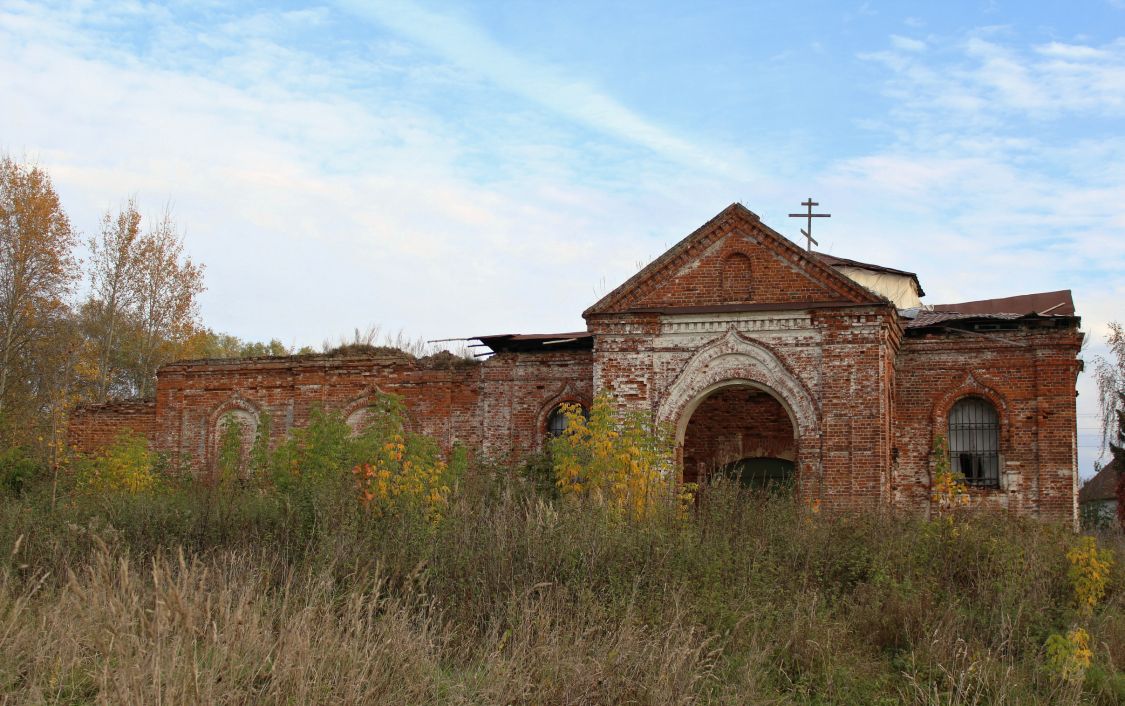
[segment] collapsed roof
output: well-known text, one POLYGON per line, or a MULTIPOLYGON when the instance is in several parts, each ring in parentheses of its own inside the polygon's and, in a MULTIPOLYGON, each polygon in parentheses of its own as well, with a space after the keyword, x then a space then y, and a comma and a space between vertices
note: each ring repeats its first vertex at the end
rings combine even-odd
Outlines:
POLYGON ((914 309, 901 312, 906 321, 905 328, 910 329, 928 328, 955 322, 987 322, 1049 320, 1069 320, 1077 318, 1071 290, 1054 291, 959 303, 934 305, 928 309, 914 309))
POLYGON ((471 338, 479 341, 496 353, 505 352, 531 352, 536 351, 559 350, 593 349, 593 335, 587 331, 577 332, 533 334, 505 334, 477 336, 471 338))

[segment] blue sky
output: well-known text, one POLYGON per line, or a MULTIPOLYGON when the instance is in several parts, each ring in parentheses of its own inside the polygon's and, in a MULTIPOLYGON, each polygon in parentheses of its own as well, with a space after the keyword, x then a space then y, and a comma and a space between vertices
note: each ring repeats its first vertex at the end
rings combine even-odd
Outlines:
MULTIPOLYGON (((581 310, 731 202, 741 201, 791 238, 799 226, 784 216, 811 194, 834 216, 816 225, 823 251, 918 272, 931 304, 1070 287, 1091 339, 1083 357, 1102 353, 1106 322, 1125 317, 1125 0, 1074 2, 462 3, 344 1, 323 4, 0 2, 0 149, 48 168, 76 226, 91 235, 102 212, 134 194, 149 214, 171 204, 193 257, 207 264, 206 324, 246 338, 314 345, 370 324, 432 338, 512 331, 569 330, 582 327, 581 310)), ((1094 390, 1084 377, 1079 402, 1083 476, 1090 473, 1096 452, 1094 390)))

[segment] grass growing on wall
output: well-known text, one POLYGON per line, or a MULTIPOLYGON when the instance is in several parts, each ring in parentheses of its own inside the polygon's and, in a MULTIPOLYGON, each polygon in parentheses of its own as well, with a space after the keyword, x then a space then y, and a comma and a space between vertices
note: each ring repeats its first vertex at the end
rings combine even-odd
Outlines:
POLYGON ((167 479, 148 487, 94 495, 62 488, 54 512, 46 484, 0 499, 0 692, 11 703, 411 703, 676 704, 705 703, 928 704, 1121 703, 1125 696, 1125 547, 1104 536, 1096 547, 1062 528, 996 515, 964 515, 935 522, 877 514, 828 515, 725 482, 703 487, 688 514, 675 503, 635 517, 606 511, 606 505, 551 493, 536 470, 478 463, 444 478, 439 515, 423 502, 374 507, 358 498, 372 489, 351 472, 367 452, 384 454, 384 468, 402 472, 374 437, 352 439, 329 414, 265 461, 261 477, 210 488, 167 479), (1087 637, 1082 644, 1068 642, 1079 625, 1087 637))

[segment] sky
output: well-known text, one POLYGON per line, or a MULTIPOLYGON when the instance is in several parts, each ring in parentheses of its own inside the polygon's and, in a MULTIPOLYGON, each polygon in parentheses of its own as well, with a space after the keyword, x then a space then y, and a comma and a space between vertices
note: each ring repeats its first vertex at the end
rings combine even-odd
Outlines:
MULTIPOLYGON (((910 2, 516 2, 452 3, 344 0, 324 3, 0 1, 0 151, 47 168, 75 226, 88 237, 97 232, 100 216, 132 196, 152 218, 170 207, 192 257, 206 266, 205 325, 244 338, 314 346, 370 326, 427 338, 583 329, 581 311, 732 202, 741 202, 786 236, 797 239, 799 223, 785 216, 811 195, 833 216, 815 223, 823 252, 917 272, 931 304, 1071 288, 1088 338, 1084 360, 1104 353, 1107 323, 1125 316, 1125 0, 910 2)), ((1086 373, 1079 381, 1080 473, 1089 477, 1098 454, 1096 391, 1086 373)))

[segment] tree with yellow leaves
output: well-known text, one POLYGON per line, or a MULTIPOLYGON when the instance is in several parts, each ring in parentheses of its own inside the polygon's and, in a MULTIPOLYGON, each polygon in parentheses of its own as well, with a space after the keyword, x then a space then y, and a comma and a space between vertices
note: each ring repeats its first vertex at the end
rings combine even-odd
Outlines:
POLYGON ((633 518, 643 517, 660 504, 674 500, 674 461, 672 437, 668 430, 654 424, 648 416, 639 412, 624 412, 616 409, 610 397, 603 393, 596 397, 588 418, 579 405, 563 405, 568 424, 563 434, 551 441, 550 447, 557 484, 563 496, 588 498, 622 515, 633 518))
POLYGON ((448 504, 456 476, 462 472, 465 461, 464 449, 456 447, 449 463, 443 460, 437 444, 431 438, 408 432, 405 427, 405 408, 400 398, 390 395, 379 395, 369 410, 369 423, 356 440, 363 449, 364 460, 352 469, 360 502, 372 512, 383 514, 414 510, 422 512, 432 523, 440 520, 448 504))
POLYGON ((128 200, 116 214, 108 212, 103 216, 101 235, 90 241, 91 257, 89 269, 91 292, 81 311, 84 332, 95 354, 95 382, 93 398, 99 402, 111 397, 150 396, 154 390, 156 368, 181 357, 199 329, 198 296, 203 290, 203 268, 184 254, 182 238, 168 210, 145 231, 141 229, 143 220, 133 200, 128 200))
POLYGON ((76 238, 48 174, 38 166, 21 164, 4 155, 0 160, 0 413, 11 419, 38 415, 43 390, 36 387, 37 365, 41 365, 44 345, 56 341, 69 315, 68 299, 78 275, 78 263, 73 254, 76 238))

